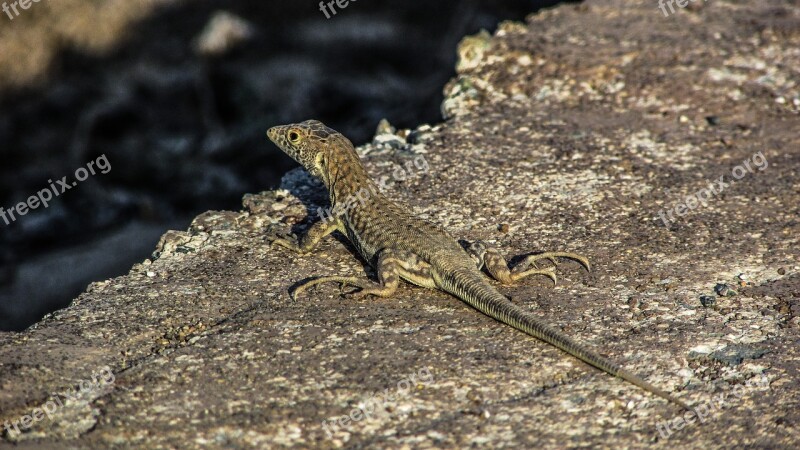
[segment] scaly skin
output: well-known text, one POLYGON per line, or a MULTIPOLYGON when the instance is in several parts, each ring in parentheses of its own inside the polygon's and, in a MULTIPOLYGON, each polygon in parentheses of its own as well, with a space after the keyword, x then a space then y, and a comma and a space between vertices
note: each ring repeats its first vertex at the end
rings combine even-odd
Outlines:
POLYGON ((324 183, 329 192, 332 207, 349 202, 352 207, 346 208, 332 220, 315 223, 306 235, 299 239, 275 238, 272 243, 303 254, 312 251, 323 237, 337 230, 346 235, 362 257, 377 269, 379 282, 350 277, 321 277, 305 282, 294 291, 293 297, 309 287, 320 283, 335 282, 361 288, 350 295, 366 295, 391 296, 402 279, 417 285, 446 291, 487 315, 497 320, 544 341, 612 375, 617 376, 688 410, 688 405, 654 386, 608 359, 586 348, 511 302, 486 281, 481 269, 484 265, 490 274, 501 283, 509 284, 532 274, 542 274, 556 280, 553 266, 543 269, 535 267, 535 260, 548 259, 554 263, 557 256, 576 260, 589 269, 588 260, 576 254, 551 252, 528 257, 514 268, 508 268, 504 257, 495 249, 480 243, 471 244, 465 249, 442 228, 413 216, 380 193, 376 185, 368 176, 351 142, 342 135, 318 121, 309 120, 301 123, 273 127, 267 133, 272 141, 324 183), (351 202, 361 192, 362 201, 351 202))

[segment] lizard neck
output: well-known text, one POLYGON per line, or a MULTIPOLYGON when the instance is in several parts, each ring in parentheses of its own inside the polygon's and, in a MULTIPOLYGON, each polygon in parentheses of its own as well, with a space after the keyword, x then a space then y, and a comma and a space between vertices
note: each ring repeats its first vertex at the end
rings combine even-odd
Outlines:
POLYGON ((353 149, 346 149, 350 151, 342 151, 332 152, 332 154, 327 162, 327 171, 323 177, 323 181, 329 192, 331 204, 335 205, 340 202, 346 202, 350 198, 357 195, 365 190, 374 191, 375 187, 374 182, 370 179, 359 158, 353 149))

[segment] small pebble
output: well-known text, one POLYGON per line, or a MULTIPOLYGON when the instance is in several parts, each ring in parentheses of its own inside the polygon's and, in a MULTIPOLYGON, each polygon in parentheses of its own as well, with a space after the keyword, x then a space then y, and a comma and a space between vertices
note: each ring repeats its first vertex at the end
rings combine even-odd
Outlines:
POLYGON ((703 307, 709 308, 710 307, 714 306, 716 302, 716 297, 704 295, 700 297, 700 301, 703 307))
POLYGON ((391 125, 387 119, 384 118, 380 120, 375 133, 375 136, 386 135, 392 135, 396 132, 396 128, 391 125))
POLYGON ((505 224, 500 224, 498 228, 500 232, 504 233, 508 233, 509 229, 509 225, 504 223, 505 224))
POLYGON ((714 288, 715 291, 718 296, 721 296, 725 297, 729 296, 733 296, 737 294, 737 292, 732 289, 726 284, 717 284, 714 288))

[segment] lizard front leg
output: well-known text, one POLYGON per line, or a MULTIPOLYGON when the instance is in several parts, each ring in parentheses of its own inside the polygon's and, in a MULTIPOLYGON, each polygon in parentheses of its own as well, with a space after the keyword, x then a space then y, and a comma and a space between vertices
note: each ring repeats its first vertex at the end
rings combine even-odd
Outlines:
POLYGON ((566 258, 576 260, 590 271, 590 265, 588 259, 575 253, 559 252, 547 252, 528 256, 512 268, 510 268, 505 258, 497 248, 481 241, 476 241, 465 246, 467 251, 480 269, 484 266, 494 279, 504 284, 512 284, 530 275, 543 275, 549 277, 555 284, 557 280, 555 272, 556 258, 566 258), (546 259, 552 262, 553 266, 541 269, 537 267, 535 262, 542 259, 546 259))
POLYGON ((284 247, 300 254, 307 254, 319 245, 320 241, 326 236, 337 230, 340 227, 338 221, 323 220, 313 224, 305 234, 299 238, 292 238, 290 239, 278 237, 273 240, 270 244, 284 247))
POLYGON ((294 300, 302 292, 308 288, 315 285, 328 282, 340 283, 344 286, 357 286, 358 291, 346 294, 355 297, 360 297, 368 295, 374 295, 382 297, 388 297, 394 294, 399 284, 401 278, 405 279, 422 286, 435 286, 430 270, 430 265, 417 256, 410 252, 391 249, 384 249, 379 253, 377 265, 378 283, 358 277, 348 277, 330 276, 315 278, 299 285, 292 293, 294 300))

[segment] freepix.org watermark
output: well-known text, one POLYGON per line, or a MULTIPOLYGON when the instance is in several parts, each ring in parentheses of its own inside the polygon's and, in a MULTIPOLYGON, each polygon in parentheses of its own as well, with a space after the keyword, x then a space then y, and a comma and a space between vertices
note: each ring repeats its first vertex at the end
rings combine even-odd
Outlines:
POLYGON ((64 392, 55 393, 51 394, 50 399, 41 406, 33 409, 30 414, 21 417, 13 421, 6 421, 3 426, 9 437, 16 437, 26 430, 30 429, 33 425, 44 419, 45 415, 52 421, 53 415, 69 401, 75 401, 83 395, 91 391, 100 389, 105 386, 113 384, 115 380, 114 372, 107 366, 92 374, 91 378, 87 380, 81 380, 77 385, 64 392), (64 396, 64 402, 60 399, 64 396))
POLYGON ((1 8, 7 15, 10 21, 21 14, 18 9, 19 6, 22 10, 26 10, 31 7, 33 3, 38 3, 42 0, 16 0, 10 3, 4 1, 1 8))
POLYGON ((106 174, 111 170, 111 166, 105 154, 103 154, 83 167, 78 168, 74 173, 75 181, 70 182, 66 175, 54 183, 52 179, 48 180, 49 186, 41 190, 35 195, 30 196, 25 202, 20 202, 12 208, 7 209, 0 207, 0 218, 7 226, 18 219, 18 217, 27 215, 30 212, 40 207, 47 208, 51 200, 76 186, 80 182, 86 180, 90 175, 96 175, 95 165, 101 174, 106 174))
POLYGON ((327 2, 323 1, 320 1, 319 6, 320 11, 324 13, 326 17, 326 19, 330 19, 333 14, 334 17, 337 13, 336 6, 340 8, 338 9, 343 9, 349 6, 350 2, 355 2, 358 0, 332 0, 327 2), (330 14, 328 11, 330 8, 330 14))
MULTIPOLYGON (((709 401, 703 403, 682 415, 671 420, 657 423, 656 427, 661 437, 666 440, 675 432, 698 422, 703 423, 708 420, 711 414, 722 409, 730 398, 723 392, 716 395, 709 401)), ((765 388, 769 386, 769 380, 766 375, 760 374, 761 375, 748 380, 742 385, 736 385, 732 390, 732 395, 739 399, 743 397, 746 389, 753 390, 759 388, 765 388)))
POLYGON ((393 391, 387 388, 383 393, 374 394, 367 399, 361 402, 347 414, 339 417, 322 421, 322 426, 330 439, 335 432, 350 425, 351 424, 372 416, 388 417, 390 414, 386 409, 387 404, 409 395, 414 387, 419 383, 428 386, 433 380, 433 375, 427 367, 419 370, 416 374, 412 374, 397 383, 397 389, 393 391))
POLYGON ((377 189, 373 186, 363 188, 344 199, 344 201, 339 202, 332 208, 318 208, 317 213, 321 221, 333 221, 352 210, 358 204, 364 207, 369 199, 378 194, 378 191, 384 191, 389 187, 390 182, 399 181, 403 181, 410 178, 416 171, 420 173, 425 173, 430 169, 427 160, 421 155, 417 155, 413 159, 406 162, 405 167, 400 166, 395 169, 390 176, 384 176, 379 179, 377 185, 377 189))
POLYGON ((676 3, 679 8, 686 8, 689 4, 697 1, 701 1, 705 2, 708 0, 658 0, 658 7, 663 13, 666 18, 671 14, 673 14, 676 12, 675 7, 676 3), (669 12, 667 11, 667 7, 669 7, 669 12))
POLYGON ((769 164, 763 152, 758 152, 732 169, 731 173, 733 180, 726 182, 726 175, 721 175, 714 183, 709 183, 707 188, 701 189, 696 192, 685 197, 684 202, 673 205, 673 207, 659 211, 659 217, 667 228, 671 222, 676 221, 675 215, 681 217, 700 206, 706 206, 711 198, 720 194, 731 185, 740 180, 749 173, 755 173, 756 170, 761 171, 765 170, 769 164))

